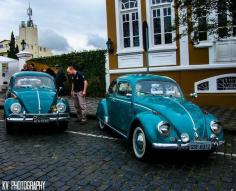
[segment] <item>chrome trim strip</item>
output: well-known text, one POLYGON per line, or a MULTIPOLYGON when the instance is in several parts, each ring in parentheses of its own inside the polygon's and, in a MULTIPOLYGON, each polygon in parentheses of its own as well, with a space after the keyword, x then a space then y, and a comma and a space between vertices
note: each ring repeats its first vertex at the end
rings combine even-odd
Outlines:
POLYGON ((130 104, 131 104, 131 101, 121 100, 123 99, 117 98, 112 98, 112 99, 123 102, 130 104))
POLYGON ((171 100, 173 101, 179 105, 179 106, 183 108, 190 118, 191 122, 192 122, 194 131, 196 131, 197 130, 193 119, 191 115, 185 107, 181 104, 173 99, 171 100))
MULTIPOLYGON (((172 143, 174 144, 168 143, 152 143, 152 147, 155 149, 164 149, 169 150, 167 149, 174 150, 189 150, 189 143, 183 144, 184 143, 177 144, 179 143, 172 143)), ((211 142, 212 148, 217 148, 224 144, 226 142, 224 141, 220 141, 218 142, 211 142)))
POLYGON ((104 122, 104 121, 99 118, 97 119, 103 122, 103 123, 116 132, 125 138, 127 138, 127 135, 124 134, 113 127, 109 124, 104 122))
POLYGON ((145 106, 135 103, 133 104, 140 107, 141 107, 150 111, 154 111, 153 110, 145 106))
POLYGON ((41 111, 41 104, 39 94, 39 92, 37 88, 36 89, 38 101, 38 109, 40 111, 38 111, 40 115, 41 111))
POLYGON ((25 113, 25 112, 21 114, 11 114, 9 115, 10 117, 13 116, 13 118, 16 117, 23 117, 34 116, 32 117, 37 116, 42 116, 55 117, 53 116, 57 117, 58 115, 61 116, 69 116, 69 113, 43 113, 39 114, 31 113, 25 113))
MULTIPOLYGON (((9 122, 33 122, 34 118, 24 118, 26 119, 22 118, 7 118, 6 120, 9 122)), ((68 120, 71 118, 69 117, 62 117, 56 118, 58 117, 52 118, 53 117, 49 118, 49 122, 54 121, 68 120)))
POLYGON ((154 143, 152 144, 153 148, 158 149, 176 149, 177 151, 178 147, 178 144, 168 144, 158 143, 154 143))

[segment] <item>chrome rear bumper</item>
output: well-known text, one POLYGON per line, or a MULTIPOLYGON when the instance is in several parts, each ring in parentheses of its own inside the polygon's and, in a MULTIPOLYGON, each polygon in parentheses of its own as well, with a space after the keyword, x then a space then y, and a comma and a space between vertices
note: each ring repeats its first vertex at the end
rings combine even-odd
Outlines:
MULTIPOLYGON (((181 143, 166 143, 168 144, 164 143, 152 143, 152 147, 155 149, 162 150, 191 150, 189 149, 190 147, 190 143, 185 143, 187 144, 181 143)), ((224 141, 213 141, 215 142, 211 142, 211 148, 214 149, 215 149, 221 146, 226 142, 224 141)))
POLYGON ((50 122, 63 121, 69 121, 70 117, 71 116, 67 113, 54 113, 52 114, 25 114, 13 115, 13 114, 6 118, 6 121, 9 122, 14 122, 31 123, 40 123, 41 120, 42 124, 44 120, 43 120, 44 118, 46 123, 50 122))

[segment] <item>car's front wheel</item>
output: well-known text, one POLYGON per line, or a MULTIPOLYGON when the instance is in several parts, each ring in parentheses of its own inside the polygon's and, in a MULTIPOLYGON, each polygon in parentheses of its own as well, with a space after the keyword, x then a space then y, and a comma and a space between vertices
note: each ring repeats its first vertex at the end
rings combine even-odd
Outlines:
POLYGON ((142 127, 138 126, 134 129, 133 133, 132 144, 134 153, 137 158, 141 160, 146 160, 148 157, 150 153, 151 147, 149 142, 142 127))

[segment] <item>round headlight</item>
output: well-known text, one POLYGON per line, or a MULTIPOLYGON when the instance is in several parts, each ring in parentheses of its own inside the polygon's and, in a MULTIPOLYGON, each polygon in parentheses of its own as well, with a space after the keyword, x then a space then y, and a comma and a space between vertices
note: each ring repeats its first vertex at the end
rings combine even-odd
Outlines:
POLYGON ((58 103, 56 107, 57 107, 57 111, 61 113, 65 112, 66 110, 66 105, 63 103, 58 103))
POLYGON ((210 124, 212 132, 216 134, 219 134, 221 132, 222 128, 220 122, 213 121, 212 120, 210 124))
POLYGON ((185 143, 189 142, 189 135, 186 133, 182 133, 181 135, 181 139, 183 143, 185 143))
POLYGON ((18 103, 13 103, 10 108, 11 112, 14 114, 19 114, 20 113, 22 108, 20 104, 18 103))
POLYGON ((160 134, 166 136, 168 136, 170 132, 170 124, 167 122, 162 121, 157 125, 157 129, 160 134))

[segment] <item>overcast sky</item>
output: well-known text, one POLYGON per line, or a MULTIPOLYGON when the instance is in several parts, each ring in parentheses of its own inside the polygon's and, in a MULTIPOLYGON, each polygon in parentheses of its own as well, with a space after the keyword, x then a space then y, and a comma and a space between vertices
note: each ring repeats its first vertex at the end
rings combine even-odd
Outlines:
MULTIPOLYGON (((39 39, 40 45, 53 49, 55 53, 60 53, 69 52, 74 50, 78 51, 99 48, 105 48, 105 43, 107 38, 106 21, 106 9, 105 0, 30 0, 31 7, 33 10, 33 22, 38 26, 39 34, 39 39)), ((27 10, 29 2, 28 0, 0 0, 0 40, 9 39, 12 30, 17 37, 19 24, 23 20, 27 20, 27 10)))

